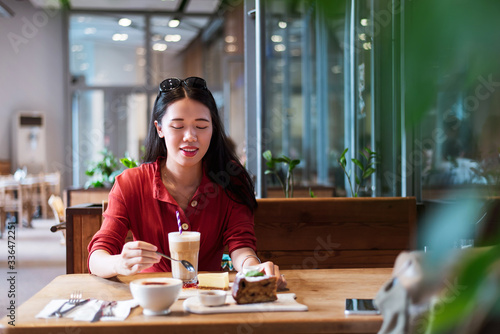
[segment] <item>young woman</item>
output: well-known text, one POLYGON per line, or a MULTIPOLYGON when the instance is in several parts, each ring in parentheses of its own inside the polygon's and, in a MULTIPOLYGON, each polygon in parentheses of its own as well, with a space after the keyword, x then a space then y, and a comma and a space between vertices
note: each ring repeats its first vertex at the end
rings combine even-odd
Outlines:
POLYGON ((170 262, 157 255, 156 250, 169 255, 168 233, 179 230, 175 211, 179 211, 183 231, 200 231, 199 271, 220 271, 223 251, 226 244, 236 270, 241 270, 244 266, 257 265, 267 274, 278 276, 278 288, 284 288, 286 283, 277 266, 270 262, 261 263, 256 254, 256 242, 253 226, 253 212, 257 205, 251 178, 229 146, 213 96, 207 88, 205 80, 197 77, 190 77, 184 80, 173 78, 164 80, 160 85, 154 107, 146 143, 146 153, 143 165, 125 171, 117 177, 110 193, 102 227, 95 235, 89 245, 89 270, 100 277, 110 277, 118 274, 129 275, 139 272, 171 271, 170 262), (125 239, 129 229, 133 233, 134 241, 125 243, 125 239))

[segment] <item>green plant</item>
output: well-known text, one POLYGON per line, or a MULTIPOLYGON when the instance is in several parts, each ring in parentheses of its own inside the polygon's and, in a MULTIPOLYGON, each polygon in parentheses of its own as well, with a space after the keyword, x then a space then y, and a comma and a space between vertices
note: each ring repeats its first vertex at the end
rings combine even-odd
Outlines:
POLYGON ((279 181, 283 189, 286 198, 293 197, 293 190, 294 180, 293 171, 296 166, 300 163, 300 159, 292 159, 284 155, 280 157, 276 158, 273 157, 271 152, 272 151, 268 150, 263 153, 263 157, 265 158, 268 169, 265 172, 265 174, 274 174, 279 181), (279 164, 282 163, 288 166, 285 183, 283 181, 278 172, 277 168, 277 164, 279 164))
POLYGON ((346 147, 338 161, 343 170, 347 177, 349 184, 352 196, 354 197, 358 197, 358 193, 361 186, 362 182, 373 174, 376 170, 375 165, 377 161, 378 154, 366 147, 361 154, 364 160, 364 163, 357 159, 352 158, 351 161, 354 165, 354 166, 358 167, 361 173, 361 179, 355 171, 355 180, 356 186, 354 190, 351 180, 351 173, 353 169, 349 169, 347 172, 347 160, 345 156, 348 151, 346 147))
POLYGON ((95 188, 110 187, 114 184, 115 178, 118 175, 125 169, 119 166, 120 161, 124 167, 129 168, 136 167, 139 165, 138 161, 131 158, 127 152, 124 158, 118 160, 111 151, 105 148, 100 153, 102 156, 102 160, 91 162, 85 173, 87 176, 91 177, 85 184, 85 188, 95 188))

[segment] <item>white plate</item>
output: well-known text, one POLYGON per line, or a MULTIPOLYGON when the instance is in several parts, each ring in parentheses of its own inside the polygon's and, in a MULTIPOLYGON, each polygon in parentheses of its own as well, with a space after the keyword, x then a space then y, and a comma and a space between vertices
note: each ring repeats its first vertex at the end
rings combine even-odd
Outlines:
POLYGON ((247 304, 237 304, 231 295, 226 296, 226 304, 221 306, 215 306, 211 307, 205 306, 199 300, 198 296, 190 297, 183 302, 183 306, 184 310, 192 313, 203 314, 226 313, 258 312, 289 311, 307 311, 308 309, 307 305, 300 304, 295 300, 296 296, 294 293, 277 294, 278 299, 274 302, 247 304))

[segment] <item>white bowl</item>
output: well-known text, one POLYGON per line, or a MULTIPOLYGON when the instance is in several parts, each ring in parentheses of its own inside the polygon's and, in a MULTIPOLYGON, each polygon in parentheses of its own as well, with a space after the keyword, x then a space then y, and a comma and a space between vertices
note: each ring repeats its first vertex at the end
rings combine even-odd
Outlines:
POLYGON ((157 278, 148 278, 135 280, 130 283, 130 289, 133 297, 143 309, 143 314, 148 315, 162 315, 169 314, 171 305, 178 299, 182 286, 182 281, 174 278, 159 277, 157 278))
POLYGON ((200 302, 205 306, 220 306, 225 304, 226 296, 227 295, 226 291, 218 290, 199 290, 198 295, 200 302))

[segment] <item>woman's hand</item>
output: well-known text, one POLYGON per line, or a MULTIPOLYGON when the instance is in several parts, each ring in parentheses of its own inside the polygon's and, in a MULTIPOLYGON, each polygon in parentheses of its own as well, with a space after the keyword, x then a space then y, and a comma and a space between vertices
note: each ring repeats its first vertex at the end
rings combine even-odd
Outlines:
POLYGON ((267 275, 277 276, 277 289, 279 290, 283 290, 286 288, 287 284, 286 280, 284 275, 280 274, 279 266, 276 265, 272 262, 268 261, 258 265, 259 269, 259 271, 263 272, 267 275))
POLYGON ((115 270, 117 274, 128 275, 136 274, 142 270, 146 269, 159 262, 161 258, 160 255, 156 254, 157 247, 149 243, 142 241, 133 241, 125 244, 122 250, 121 254, 117 255, 117 259, 115 265, 115 270))

